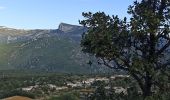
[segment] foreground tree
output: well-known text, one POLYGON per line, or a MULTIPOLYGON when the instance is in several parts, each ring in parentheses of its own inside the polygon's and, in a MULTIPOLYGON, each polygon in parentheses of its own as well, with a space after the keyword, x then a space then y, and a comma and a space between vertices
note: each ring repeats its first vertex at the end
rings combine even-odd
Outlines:
POLYGON ((80 21, 80 25, 81 24, 89 28, 89 29, 83 36, 81 43, 82 48, 83 52, 91 54, 95 56, 100 64, 104 64, 106 66, 110 68, 116 69, 123 70, 129 73, 137 82, 142 91, 144 96, 148 96, 152 95, 152 88, 155 87, 160 91, 166 91, 166 88, 169 75, 170 55, 170 36, 169 38, 170 32, 170 0, 143 0, 140 2, 135 1, 133 5, 128 7, 128 13, 132 16, 128 22, 126 17, 122 20, 117 17, 119 16, 111 16, 107 15, 103 12, 99 12, 92 14, 91 12, 87 13, 83 13, 85 20, 80 21))

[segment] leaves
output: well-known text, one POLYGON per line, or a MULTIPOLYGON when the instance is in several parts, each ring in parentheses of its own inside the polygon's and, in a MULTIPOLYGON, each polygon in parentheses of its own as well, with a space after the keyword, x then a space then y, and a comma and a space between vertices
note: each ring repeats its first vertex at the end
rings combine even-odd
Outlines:
MULTIPOLYGON (((170 39, 169 34, 170 24, 169 13, 170 9, 170 4, 169 0, 142 0, 141 2, 135 1, 133 5, 129 6, 127 13, 131 15, 130 22, 127 22, 127 18, 125 16, 123 20, 114 15, 111 17, 103 12, 99 12, 92 14, 91 12, 87 13, 83 13, 85 20, 81 21, 80 24, 84 25, 90 29, 87 32, 83 37, 81 42, 82 50, 86 53, 93 54, 96 58, 104 59, 100 62, 107 66, 114 65, 110 68, 120 69, 128 72, 136 79, 144 93, 147 92, 146 95, 150 95, 152 86, 154 81, 158 81, 158 77, 154 77, 158 74, 163 75, 161 74, 170 70, 165 70, 170 65, 165 61, 170 61, 170 56, 167 50, 170 46, 170 39), (115 63, 109 63, 113 61, 115 63)), ((161 78, 164 83, 167 83, 167 79, 161 78)))

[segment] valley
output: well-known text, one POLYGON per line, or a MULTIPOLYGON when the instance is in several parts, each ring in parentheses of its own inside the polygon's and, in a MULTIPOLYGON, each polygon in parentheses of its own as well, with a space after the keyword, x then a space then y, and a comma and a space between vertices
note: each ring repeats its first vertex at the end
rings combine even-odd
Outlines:
MULTIPOLYGON (((60 99, 64 97, 71 99, 69 98, 75 98, 72 100, 84 100, 94 97, 92 96, 96 97, 96 91, 97 91, 101 88, 105 88, 107 96, 112 96, 116 94, 118 95, 122 92, 125 96, 127 93, 127 89, 131 87, 130 86, 135 84, 129 83, 131 82, 131 78, 127 75, 110 74, 95 74, 91 75, 87 74, 71 74, 51 73, 32 72, 26 71, 28 72, 14 71, 11 72, 7 71, 3 71, 0 75, 0 86, 1 84, 0 91, 0 99, 9 98, 13 98, 12 100, 15 98, 21 98, 25 97, 30 98, 33 100, 62 100, 64 99, 60 99), (115 94, 110 94, 109 92, 113 90, 115 94)), ((26 99, 21 99, 24 100, 26 99)))

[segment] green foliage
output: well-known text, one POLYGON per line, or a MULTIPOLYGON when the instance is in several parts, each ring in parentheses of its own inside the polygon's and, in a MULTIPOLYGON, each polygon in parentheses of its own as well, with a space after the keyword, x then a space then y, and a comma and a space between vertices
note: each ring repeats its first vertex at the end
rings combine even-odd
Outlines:
POLYGON ((58 96, 52 97, 48 100, 80 100, 78 96, 76 94, 72 93, 64 93, 66 94, 62 94, 58 96))
POLYGON ((96 87, 101 85, 104 86, 105 84, 105 82, 103 81, 96 81, 92 83, 92 86, 96 86, 96 87))
POLYGON ((137 88, 134 87, 128 88, 127 94, 121 93, 115 93, 115 92, 110 90, 106 90, 104 87, 105 85, 101 83, 96 90, 92 95, 88 96, 88 100, 169 100, 170 98, 169 94, 170 92, 162 93, 157 93, 147 97, 143 97, 142 95, 137 92, 138 91, 137 88))
POLYGON ((35 94, 27 92, 17 89, 15 90, 11 90, 0 92, 0 99, 1 99, 13 96, 23 96, 31 98, 35 98, 35 94))
POLYGON ((85 78, 85 76, 81 76, 68 74, 63 74, 49 73, 45 73, 27 72, 21 71, 23 72, 16 71, 12 71, 6 72, 4 70, 2 76, 0 73, 0 80, 1 78, 0 85, 0 98, 4 98, 5 97, 17 95, 24 96, 28 95, 30 97, 33 93, 35 97, 43 97, 45 95, 51 95, 57 91, 49 87, 48 84, 52 84, 58 87, 67 85, 66 84, 66 82, 70 82, 70 80, 78 81, 85 78), (37 85, 38 87, 34 89, 29 92, 21 91, 21 88, 25 88, 31 86, 35 86, 37 85))
POLYGON ((105 88, 105 86, 104 82, 100 81, 95 82, 97 83, 93 83, 96 84, 97 88, 94 94, 91 96, 90 97, 91 100, 107 100, 107 97, 106 92, 104 86, 105 88))
POLYGON ((128 13, 132 16, 128 21, 126 17, 123 19, 118 18, 118 16, 111 16, 107 15, 103 12, 91 13, 92 12, 82 14, 85 18, 85 20, 80 21, 80 25, 81 24, 85 26, 90 30, 83 34, 82 42, 81 40, 82 51, 89 54, 94 55, 97 59, 99 64, 102 64, 110 68, 122 70, 127 72, 135 79, 143 93, 144 96, 148 96, 152 95, 152 90, 153 86, 157 86, 156 92, 160 91, 164 91, 169 81, 168 77, 170 76, 169 74, 170 62, 169 64, 170 58, 169 51, 170 43, 170 39, 169 35, 170 31, 170 13, 169 15, 170 9, 170 0, 142 0, 139 2, 135 1, 133 5, 129 6, 128 13))

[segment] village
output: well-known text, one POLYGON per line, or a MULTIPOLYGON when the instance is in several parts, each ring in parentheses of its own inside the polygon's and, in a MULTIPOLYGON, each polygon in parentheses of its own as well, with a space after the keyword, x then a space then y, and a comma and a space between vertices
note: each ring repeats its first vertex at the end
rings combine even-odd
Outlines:
POLYGON ((101 85, 101 83, 104 83, 104 88, 107 90, 113 90, 115 93, 120 94, 120 93, 127 94, 127 88, 129 87, 122 86, 118 84, 120 83, 116 84, 112 85, 114 84, 110 84, 119 80, 129 79, 131 77, 128 75, 113 75, 115 76, 105 77, 98 77, 88 78, 84 80, 73 80, 72 82, 68 81, 63 84, 66 84, 62 86, 58 86, 54 84, 50 84, 40 85, 37 84, 33 86, 24 87, 23 86, 22 91, 30 92, 41 91, 41 93, 45 95, 46 94, 54 94, 63 92, 74 91, 78 91, 81 95, 83 97, 88 94, 88 95, 93 94, 98 87, 98 84, 101 85))

